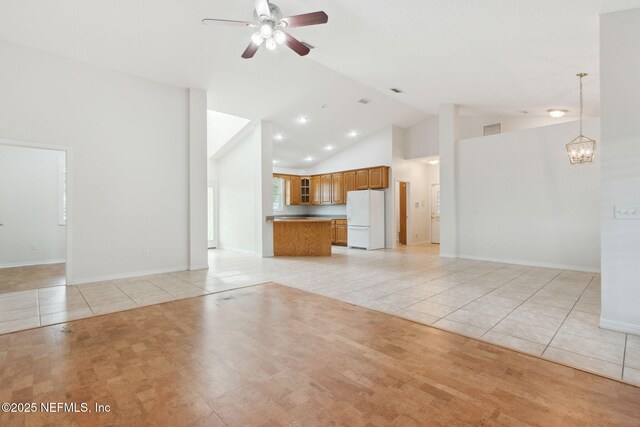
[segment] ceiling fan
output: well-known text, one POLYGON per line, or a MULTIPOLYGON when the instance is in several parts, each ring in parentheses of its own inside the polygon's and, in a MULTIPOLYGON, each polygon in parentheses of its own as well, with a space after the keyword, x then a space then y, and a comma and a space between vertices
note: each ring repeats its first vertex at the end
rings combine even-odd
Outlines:
POLYGON ((279 7, 267 0, 254 0, 255 6, 254 12, 255 22, 215 19, 203 19, 202 23, 206 25, 225 25, 251 27, 259 29, 251 37, 251 42, 241 56, 245 59, 251 59, 263 43, 268 50, 274 50, 278 44, 284 44, 301 56, 307 55, 313 46, 298 40, 286 32, 284 29, 328 23, 328 16, 325 12, 321 11, 293 16, 283 18, 279 7))

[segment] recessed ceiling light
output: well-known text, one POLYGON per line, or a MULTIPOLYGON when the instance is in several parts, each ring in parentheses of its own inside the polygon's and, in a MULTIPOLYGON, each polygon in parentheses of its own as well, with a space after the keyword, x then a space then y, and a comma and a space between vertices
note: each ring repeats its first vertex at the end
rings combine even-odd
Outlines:
POLYGON ((279 161, 274 159, 273 161, 272 159, 272 163, 274 164, 277 164, 279 161))
POLYGON ((359 132, 355 130, 348 132, 348 136, 353 138, 357 137, 359 133, 357 133, 359 132))
POLYGON ((314 159, 310 156, 306 156, 304 160, 308 162, 310 162, 314 159))
POLYGON ((327 151, 330 151, 334 149, 335 148, 331 145, 328 145, 323 148, 327 151))
POLYGON ((440 163, 439 159, 433 159, 428 161, 428 163, 431 165, 436 165, 440 163))
POLYGON ((547 110, 550 116, 554 118, 560 118, 564 116, 568 111, 569 110, 561 109, 549 109, 551 110, 547 110))
POLYGON ((398 88, 391 88, 390 90, 395 93, 398 94, 404 93, 404 91, 398 88))
POLYGON ((371 102, 370 100, 366 98, 363 98, 359 100, 358 103, 366 105, 367 104, 371 102))
POLYGON ((297 119, 298 123, 303 124, 307 123, 309 119, 305 116, 301 116, 297 119))
POLYGON ((279 134, 274 135, 274 139, 280 141, 284 139, 284 137, 282 133, 277 133, 279 134))

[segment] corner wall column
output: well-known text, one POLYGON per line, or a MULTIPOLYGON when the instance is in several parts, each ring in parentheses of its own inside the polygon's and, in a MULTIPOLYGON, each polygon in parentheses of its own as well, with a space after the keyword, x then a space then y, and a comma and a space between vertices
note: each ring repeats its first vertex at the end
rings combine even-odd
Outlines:
POLYGON ((207 212, 207 95, 205 91, 194 89, 189 89, 189 261, 189 270, 208 269, 207 212))
POLYGON ((456 201, 457 195, 457 174, 458 106, 453 104, 444 104, 439 107, 439 141, 440 165, 440 255, 446 257, 458 257, 458 234, 457 205, 456 201))

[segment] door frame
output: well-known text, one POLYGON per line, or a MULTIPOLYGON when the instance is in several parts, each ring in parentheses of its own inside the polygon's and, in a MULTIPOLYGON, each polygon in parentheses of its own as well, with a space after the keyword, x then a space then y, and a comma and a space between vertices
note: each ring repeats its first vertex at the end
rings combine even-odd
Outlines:
POLYGON ((410 246, 412 242, 411 234, 409 232, 411 225, 411 194, 410 190, 411 186, 411 181, 394 178, 394 185, 395 195, 394 200, 394 214, 398 214, 398 221, 394 221, 394 227, 395 231, 394 234, 395 238, 394 243, 397 247, 399 243, 400 221, 400 183, 406 183, 406 222, 406 226, 407 234, 406 239, 407 241, 406 246, 410 246))
MULTIPOLYGON (((429 217, 430 233, 430 244, 435 244, 440 245, 440 242, 435 243, 433 237, 433 224, 434 220, 433 215, 433 204, 434 202, 433 197, 433 193, 434 187, 440 187, 440 183, 432 183, 431 185, 430 200, 430 213, 429 217)), ((442 216, 438 215, 438 223, 440 224, 441 220, 440 222, 441 217, 442 216)))
POLYGON ((65 266, 66 286, 71 286, 73 282, 72 268, 73 262, 72 254, 73 250, 72 244, 73 226, 73 154, 72 147, 60 145, 23 141, 4 139, 0 139, 0 145, 23 147, 24 148, 31 148, 65 152, 66 174, 66 198, 67 202, 66 235, 66 253, 65 266))

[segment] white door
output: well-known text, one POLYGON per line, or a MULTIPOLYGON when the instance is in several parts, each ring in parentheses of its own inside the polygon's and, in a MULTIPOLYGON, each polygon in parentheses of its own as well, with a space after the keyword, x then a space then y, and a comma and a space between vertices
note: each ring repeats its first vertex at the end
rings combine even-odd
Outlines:
POLYGON ((361 191, 350 191, 347 195, 347 220, 349 226, 363 226, 367 227, 370 226, 370 199, 369 190, 365 190, 361 191))
POLYGON ((440 188, 439 184, 433 184, 431 191, 431 243, 436 244, 440 244, 440 188))

